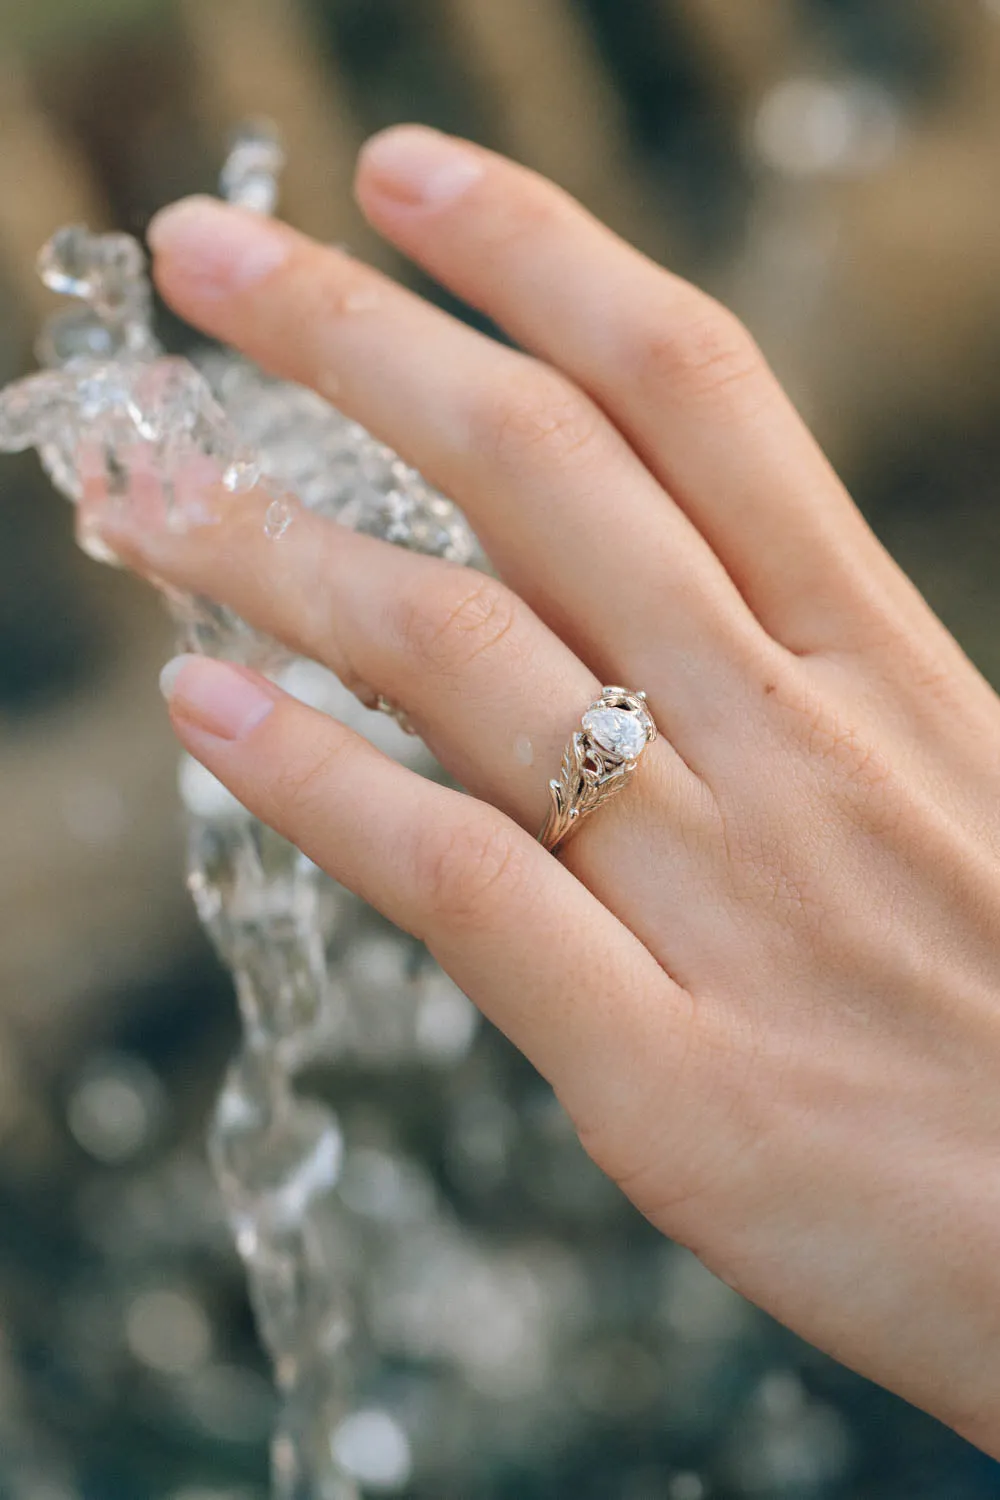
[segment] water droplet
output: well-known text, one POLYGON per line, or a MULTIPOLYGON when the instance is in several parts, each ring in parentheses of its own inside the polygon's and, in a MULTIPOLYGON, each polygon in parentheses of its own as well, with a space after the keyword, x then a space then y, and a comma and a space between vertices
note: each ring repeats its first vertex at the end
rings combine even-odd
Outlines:
POLYGON ((514 741, 514 753, 516 760, 522 765, 531 767, 534 763, 534 750, 530 738, 524 734, 519 734, 514 741))
POLYGON ((266 510, 264 531, 267 537, 272 540, 279 540, 286 532, 292 521, 294 512, 292 506, 286 500, 273 500, 266 510))
POLYGON ((381 298, 379 292, 372 287, 359 287, 345 296, 342 303, 342 308, 344 312, 356 313, 376 310, 381 305, 381 298))
POLYGON ((252 460, 246 459, 238 459, 229 464, 223 475, 222 483, 226 489, 235 494, 245 493, 253 489, 260 479, 261 471, 259 464, 252 460))

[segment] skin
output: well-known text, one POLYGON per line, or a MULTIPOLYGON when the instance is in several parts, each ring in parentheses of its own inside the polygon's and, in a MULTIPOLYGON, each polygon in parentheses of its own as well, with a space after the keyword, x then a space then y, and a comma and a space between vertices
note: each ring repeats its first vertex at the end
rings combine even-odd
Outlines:
POLYGON ((356 191, 370 223, 443 283, 501 324, 525 353, 498 346, 339 252, 247 212, 197 199, 165 211, 151 230, 158 287, 178 313, 279 373, 315 387, 398 449, 465 508, 503 581, 409 554, 300 512, 279 543, 264 536, 266 497, 202 498, 202 521, 180 534, 120 515, 102 518, 107 541, 143 573, 217 599, 355 684, 372 684, 403 708, 468 795, 425 782, 251 672, 187 656, 164 674, 173 725, 182 743, 260 817, 428 946, 447 971, 550 1081, 594 1160, 662 1231, 692 1248, 713 1271, 804 1337, 1000 1456, 1000 702, 866 527, 742 327, 710 298, 639 256, 550 184, 491 153, 420 128, 379 135, 362 153, 356 191), (627 792, 589 818, 557 860, 534 841, 564 744, 604 682, 645 689, 659 730, 627 792), (532 765, 514 748, 528 735, 532 765))

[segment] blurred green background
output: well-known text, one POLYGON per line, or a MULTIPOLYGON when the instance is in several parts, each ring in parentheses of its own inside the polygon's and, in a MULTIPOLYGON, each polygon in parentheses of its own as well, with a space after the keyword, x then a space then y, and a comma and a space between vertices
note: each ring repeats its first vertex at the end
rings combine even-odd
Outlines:
MULTIPOLYGON (((230 129, 248 115, 274 118, 290 150, 282 212, 321 239, 342 242, 449 305, 363 227, 349 199, 353 155, 370 130, 409 118, 469 134, 549 173, 652 255, 716 292, 747 320, 877 529, 987 674, 1000 683, 1000 612, 994 586, 1000 454, 1000 2, 987 0, 5 0, 0 11, 0 380, 25 372, 47 299, 33 275, 34 251, 59 224, 76 220, 140 233, 157 206, 190 190, 212 190, 230 129)), ((0 1496, 16 1500, 249 1500, 262 1495, 270 1391, 200 1145, 204 1119, 235 1028, 228 981, 213 961, 183 891, 174 748, 154 685, 172 635, 156 600, 130 578, 96 568, 74 550, 70 515, 29 456, 0 466, 0 1496)), ((711 1373, 688 1400, 676 1361, 636 1377, 634 1347, 609 1336, 588 1375, 594 1445, 489 1478, 488 1495, 533 1500, 703 1500, 724 1497, 967 1500, 1000 1495, 1000 1471, 927 1419, 831 1365, 759 1316, 728 1323, 696 1278, 670 1325, 674 1344, 711 1373)), ((641 1332, 646 1288, 634 1280, 624 1301, 641 1332)), ((631 1277, 650 1242, 627 1215, 620 1232, 639 1246, 631 1277)), ((190 334, 163 318, 174 348, 190 334)))

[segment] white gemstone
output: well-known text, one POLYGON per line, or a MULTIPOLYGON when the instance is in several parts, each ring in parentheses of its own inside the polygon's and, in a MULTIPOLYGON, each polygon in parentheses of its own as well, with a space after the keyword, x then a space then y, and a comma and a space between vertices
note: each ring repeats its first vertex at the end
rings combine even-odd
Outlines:
POLYGON ((624 761, 634 760, 644 748, 647 739, 645 724, 637 714, 619 708, 599 707, 588 710, 582 721, 583 729, 606 752, 624 761))

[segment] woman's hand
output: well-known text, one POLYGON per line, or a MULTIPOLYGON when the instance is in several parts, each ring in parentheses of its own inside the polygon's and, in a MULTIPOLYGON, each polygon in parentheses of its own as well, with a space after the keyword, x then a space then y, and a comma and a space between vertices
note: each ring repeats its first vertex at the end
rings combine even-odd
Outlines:
POLYGON ((709 298, 643 259, 538 177, 476 147, 412 127, 378 136, 363 153, 357 191, 370 222, 439 280, 501 324, 529 354, 493 343, 342 254, 250 213, 199 199, 169 209, 152 231, 159 288, 182 315, 283 375, 313 386, 394 446, 464 507, 504 582, 411 554, 300 512, 279 544, 265 537, 262 500, 231 499, 216 526, 141 536, 109 520, 108 539, 143 571, 226 602, 257 626, 399 704, 471 797, 423 781, 252 673, 191 657, 169 672, 171 715, 181 742, 257 814, 398 923, 423 938, 449 973, 551 1081, 591 1155, 647 1215, 739 1290, 817 1345, 932 1412, 1000 1457, 1000 703, 867 529, 741 327, 709 298), (645 690, 660 731, 627 791, 584 823, 559 860, 534 842, 566 741, 604 682, 645 690))

